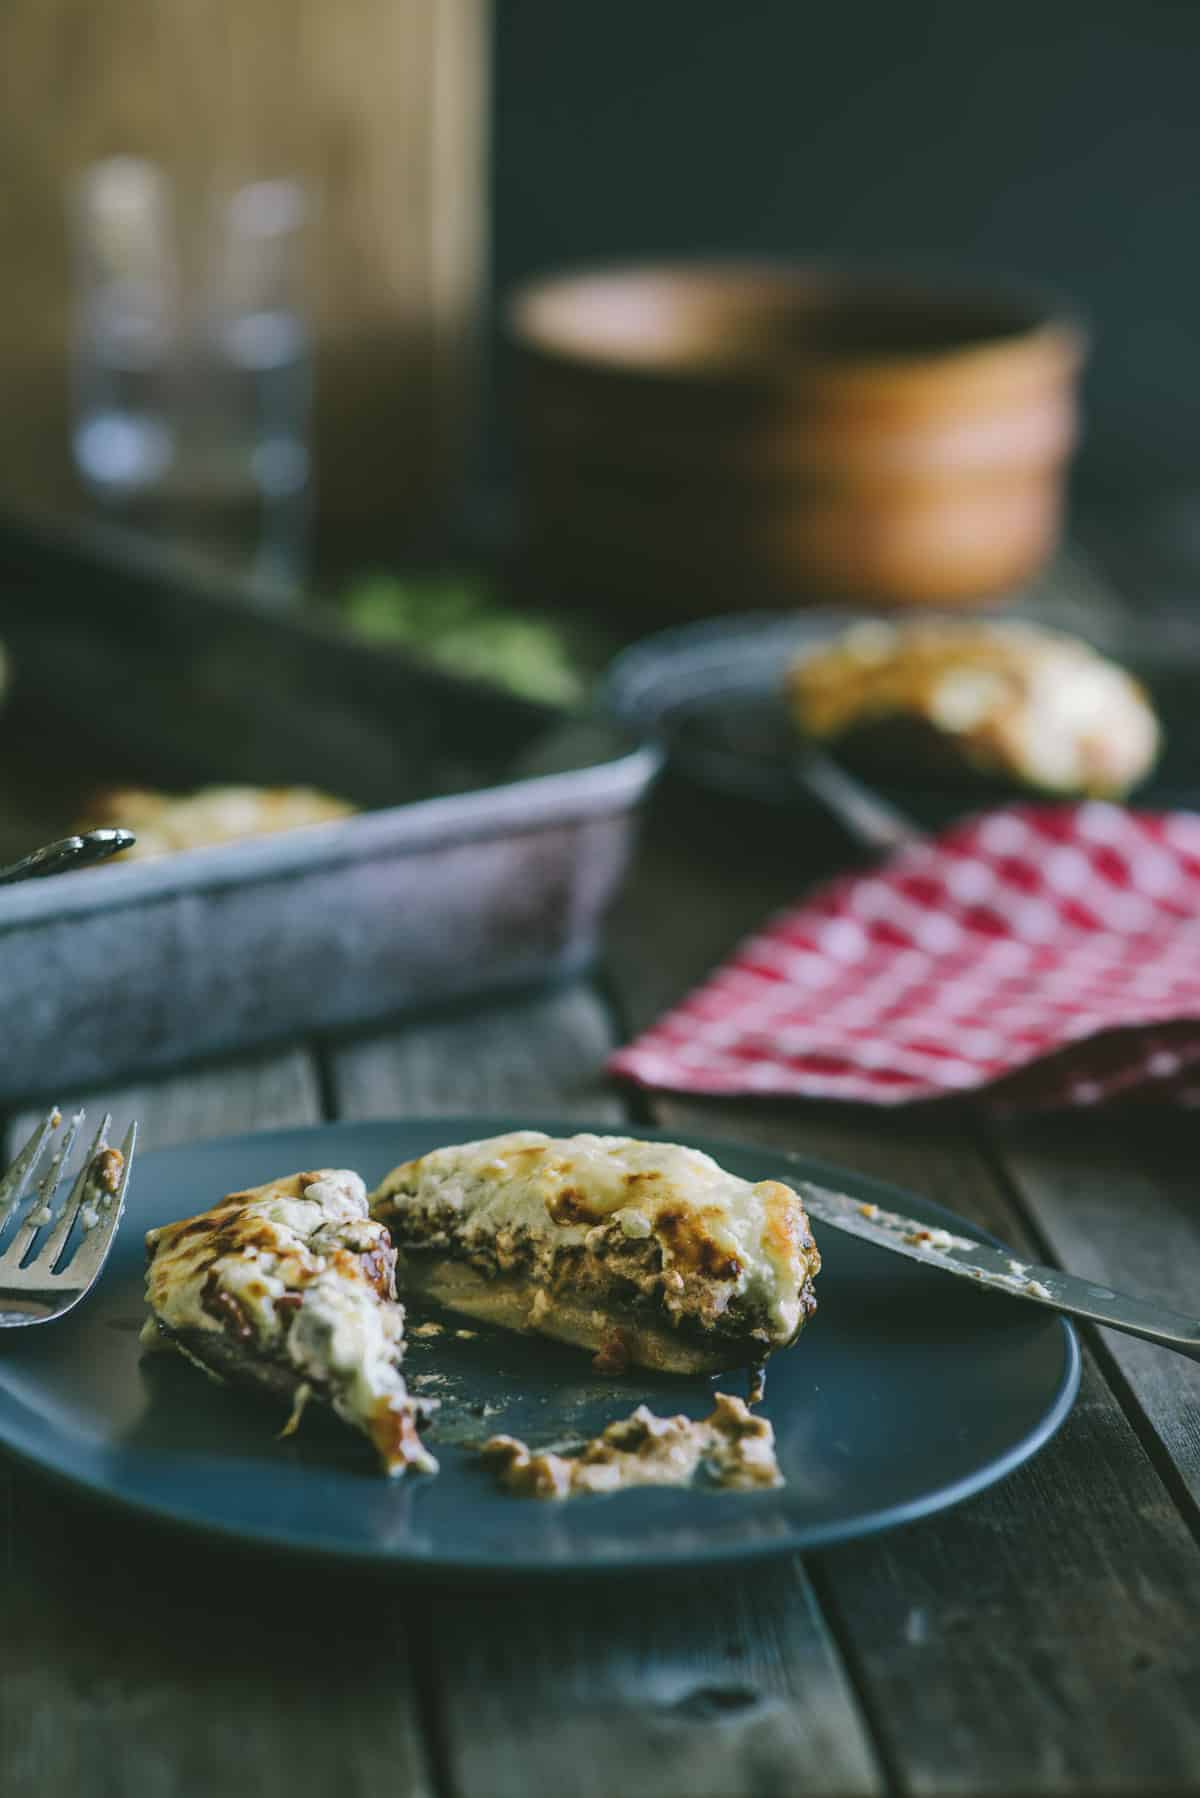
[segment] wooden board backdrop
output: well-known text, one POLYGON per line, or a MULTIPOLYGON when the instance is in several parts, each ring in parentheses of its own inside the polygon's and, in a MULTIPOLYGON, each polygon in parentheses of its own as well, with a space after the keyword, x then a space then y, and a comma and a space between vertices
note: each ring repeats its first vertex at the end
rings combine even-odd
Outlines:
POLYGON ((397 537, 424 528, 456 478, 473 384, 471 348, 485 249, 488 0, 3 0, 0 26, 0 504, 59 505, 77 494, 68 453, 67 349, 70 300, 65 212, 68 181, 90 161, 120 152, 159 159, 173 177, 189 263, 210 196, 252 179, 299 174, 316 200, 309 247, 317 353, 316 458, 319 526, 327 533, 371 525, 397 537))

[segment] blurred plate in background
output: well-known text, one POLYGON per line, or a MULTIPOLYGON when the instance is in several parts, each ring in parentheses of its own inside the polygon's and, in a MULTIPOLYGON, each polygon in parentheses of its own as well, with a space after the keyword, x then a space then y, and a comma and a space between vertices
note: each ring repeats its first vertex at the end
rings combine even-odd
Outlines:
MULTIPOLYGON (((625 651, 612 665, 600 691, 601 703, 638 734, 661 745, 674 769, 709 789, 772 807, 817 809, 818 802, 806 788, 799 770, 804 743, 788 714, 782 681, 792 658, 830 642, 864 615, 831 608, 782 613, 758 613, 707 621, 661 632, 625 651)), ((1166 730, 1166 750, 1154 777, 1133 796, 1140 805, 1195 807, 1200 801, 1200 666, 1167 670, 1133 669, 1147 683, 1166 730)), ((856 766, 854 772, 923 827, 933 830, 982 805, 1039 795, 969 774, 935 779, 926 771, 856 766)))

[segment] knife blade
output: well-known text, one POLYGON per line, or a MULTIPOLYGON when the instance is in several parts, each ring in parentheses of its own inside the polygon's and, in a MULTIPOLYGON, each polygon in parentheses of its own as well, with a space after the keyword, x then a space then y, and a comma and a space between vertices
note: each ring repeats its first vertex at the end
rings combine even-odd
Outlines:
POLYGON ((1082 1320, 1102 1324, 1200 1360, 1200 1322, 1162 1305, 1021 1257, 1009 1251, 807 1181, 796 1185, 811 1219, 938 1270, 972 1282, 981 1289, 999 1292, 1082 1320))

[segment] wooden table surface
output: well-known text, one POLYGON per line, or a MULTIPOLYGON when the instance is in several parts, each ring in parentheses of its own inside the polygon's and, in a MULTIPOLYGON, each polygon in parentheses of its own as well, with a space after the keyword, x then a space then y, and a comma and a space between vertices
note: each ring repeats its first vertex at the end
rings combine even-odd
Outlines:
MULTIPOLYGON (((582 1589, 443 1591, 211 1549, 88 1505, 0 1459, 0 1790, 6 1798, 163 1798, 199 1794, 502 1798, 705 1798, 812 1793, 1144 1793, 1200 1790, 1200 1367, 1121 1336, 1085 1330, 1083 1388, 1068 1424, 1040 1455, 994 1489, 924 1523, 825 1553, 665 1582, 614 1579, 582 1589)), ((1019 1250, 1194 1310, 1200 1247, 1194 1121, 1187 1116, 1088 1117, 984 1127, 964 1109, 890 1115, 858 1108, 648 1099, 612 1088, 600 1072, 605 1052, 711 967, 739 934, 797 893, 805 865, 795 826, 743 841, 667 791, 654 804, 598 977, 562 990, 405 1022, 368 1038, 310 1044, 105 1095, 118 1121, 137 1113, 146 1146, 333 1117, 460 1111, 555 1111, 622 1127, 650 1123, 802 1149, 913 1186, 996 1232, 1019 1250)))

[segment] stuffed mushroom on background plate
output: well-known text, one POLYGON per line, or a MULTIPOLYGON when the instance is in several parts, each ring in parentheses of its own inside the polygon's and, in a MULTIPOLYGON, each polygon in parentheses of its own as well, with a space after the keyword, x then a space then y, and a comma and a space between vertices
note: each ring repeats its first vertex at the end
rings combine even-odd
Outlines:
POLYGON ((1146 669, 1092 649, 1082 638, 1007 613, 888 618, 817 609, 716 619, 662 632, 628 649, 611 665, 601 700, 618 719, 664 747, 672 767, 705 788, 774 808, 813 813, 818 805, 802 778, 803 757, 819 748, 928 830, 992 803, 1103 794, 1141 805, 1195 804, 1200 796, 1200 669, 1146 669), (1100 714, 1121 713, 1123 751, 1111 767, 1089 735, 1088 705, 1099 691, 1100 714), (947 700, 940 715, 921 717, 921 699, 932 692, 947 700), (939 682, 919 677, 939 661, 944 678, 939 682), (895 704, 896 692, 905 688, 905 662, 910 705, 895 704), (1019 746, 1032 735, 1035 752, 1022 757, 1019 746), (1049 749, 1039 754, 1036 740, 1050 734, 1049 749), (1082 710, 1086 722, 1082 737, 1074 722, 1082 710), (852 682, 838 677, 847 668, 860 678, 852 682), (878 678, 890 662, 895 679, 878 678))

